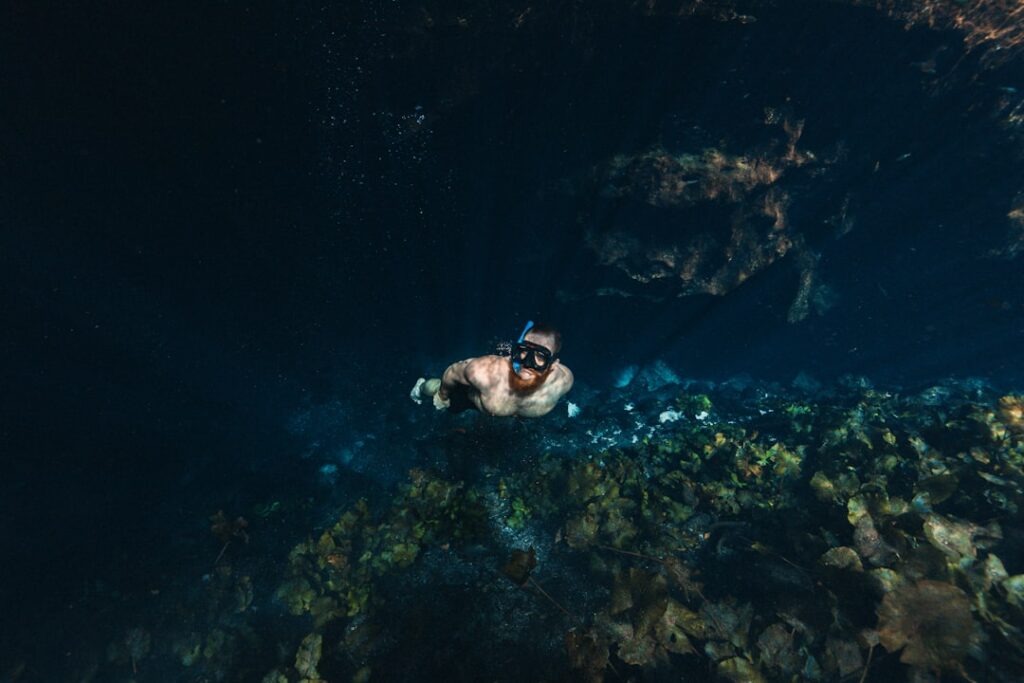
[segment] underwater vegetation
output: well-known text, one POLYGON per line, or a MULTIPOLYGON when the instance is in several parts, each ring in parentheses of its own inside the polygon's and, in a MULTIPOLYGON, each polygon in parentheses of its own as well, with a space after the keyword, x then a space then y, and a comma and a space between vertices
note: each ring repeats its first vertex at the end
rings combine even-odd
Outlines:
POLYGON ((997 66, 1019 55, 1024 42, 1024 24, 1021 20, 1022 6, 1012 0, 958 0, 954 2, 944 2, 937 0, 853 0, 852 4, 873 6, 893 18, 903 21, 909 26, 925 26, 930 28, 953 29, 962 34, 965 42, 970 48, 980 50, 987 67, 997 66))
MULTIPOLYGON (((201 592, 173 598, 191 618, 129 625, 115 632, 102 667, 103 680, 261 680, 267 683, 391 680, 691 680, 760 681, 1019 680, 1024 664, 1024 394, 1002 394, 980 383, 951 382, 910 394, 874 388, 863 379, 826 389, 736 382, 703 384, 678 381, 660 384, 637 381, 607 392, 592 392, 579 414, 537 422, 532 431, 503 431, 487 420, 454 430, 442 424, 412 438, 441 449, 447 459, 412 469, 388 500, 355 500, 316 528, 283 527, 292 540, 290 550, 258 556, 249 543, 221 553, 201 592), (481 456, 504 433, 505 452, 481 456), (476 467, 451 467, 463 457, 476 467)), ((273 518, 234 519, 220 512, 212 517, 212 543, 233 546, 273 518)))
MULTIPOLYGON (((635 36, 657 26, 683 45, 706 32, 735 43, 735 49, 676 57, 673 51, 645 58, 632 77, 651 83, 649 97, 665 106, 644 117, 646 130, 624 146, 594 147, 538 190, 556 207, 569 204, 587 249, 587 276, 558 286, 559 301, 593 303, 596 298, 626 297, 665 302, 678 298, 727 297, 749 282, 783 282, 785 320, 798 323, 866 293, 843 285, 842 244, 864 240, 892 214, 877 209, 905 167, 919 163, 935 164, 928 177, 939 177, 947 167, 966 169, 971 159, 959 154, 932 155, 960 123, 980 116, 994 125, 971 139, 971 155, 1007 160, 993 193, 993 230, 980 239, 965 239, 963 257, 981 261, 996 256, 1013 260, 1023 251, 1020 166, 1024 100, 1017 84, 1024 24, 1020 3, 1003 0, 841 0, 825 3, 780 3, 763 0, 652 0, 645 2, 603 1, 587 3, 452 4, 429 2, 385 11, 381 23, 403 39, 387 61, 398 60, 411 69, 457 53, 453 71, 458 77, 444 80, 438 106, 423 123, 396 124, 405 139, 445 130, 447 121, 459 121, 503 71, 542 78, 552 56, 538 48, 554 37, 573 46, 573 68, 587 69, 600 62, 613 27, 628 26, 635 36), (848 121, 831 109, 828 88, 860 89, 860 81, 841 86, 843 73, 854 71, 879 58, 866 78, 878 85, 897 80, 903 85, 875 93, 881 104, 913 112, 899 133, 889 119, 859 116, 848 121), (816 53, 795 49, 782 55, 767 50, 778 47, 771 38, 798 27, 808 34, 790 44, 837 44, 828 37, 851 23, 888 44, 851 41, 821 75, 816 53), (713 98, 698 73, 718 73, 713 98), (900 151, 879 142, 888 135, 900 136, 900 151), (766 59, 777 66, 768 75, 757 65, 766 59), (469 47, 483 42, 494 48, 479 54, 469 47), (736 53, 745 55, 739 68, 729 62, 736 53)), ((920 225, 943 225, 946 217, 931 214, 935 202, 920 202, 912 209, 920 225)), ((395 121, 421 119, 397 96, 388 113, 395 121)), ((878 243, 866 258, 879 265, 895 254, 883 239, 869 238, 878 243)), ((971 195, 959 182, 943 192, 971 195)))
MULTIPOLYGON (((672 154, 660 147, 632 156, 619 154, 595 172, 604 198, 627 199, 658 209, 693 209, 726 210, 730 215, 725 221, 706 216, 701 220, 689 221, 686 230, 674 229, 662 235, 638 235, 622 226, 588 231, 587 243, 601 265, 613 267, 625 273, 631 280, 645 285, 660 279, 673 283, 668 295, 681 296, 703 293, 721 296, 727 294, 756 273, 789 254, 800 272, 800 285, 788 314, 791 323, 806 318, 813 300, 818 313, 828 308, 828 291, 818 284, 816 255, 805 245, 805 236, 791 224, 788 216, 791 197, 781 180, 790 169, 828 165, 817 160, 814 154, 797 148, 804 124, 769 107, 765 113, 765 126, 780 128, 783 134, 769 149, 736 155, 711 147, 691 153, 672 154)), ((629 294, 622 290, 608 290, 604 293, 629 294)))
MULTIPOLYGON (((964 42, 970 49, 980 51, 987 68, 995 67, 1017 56, 1024 42, 1024 22, 1021 22, 1022 9, 1019 3, 1009 0, 840 0, 846 4, 874 9, 890 18, 904 23, 907 28, 922 27, 939 30, 952 30, 962 35, 964 42)), ((757 21, 756 12, 770 8, 772 3, 756 0, 720 0, 716 2, 702 2, 698 0, 651 0, 637 6, 638 10, 650 15, 675 16, 703 16, 724 22, 751 23, 757 21)))

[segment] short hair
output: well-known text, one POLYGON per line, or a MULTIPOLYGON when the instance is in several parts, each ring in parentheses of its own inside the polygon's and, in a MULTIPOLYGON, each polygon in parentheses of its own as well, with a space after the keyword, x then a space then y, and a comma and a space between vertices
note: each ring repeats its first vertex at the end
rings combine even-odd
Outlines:
POLYGON ((543 324, 536 324, 528 331, 527 336, 542 337, 547 343, 543 344, 551 350, 552 354, 558 356, 562 347, 562 335, 558 330, 550 326, 543 324))

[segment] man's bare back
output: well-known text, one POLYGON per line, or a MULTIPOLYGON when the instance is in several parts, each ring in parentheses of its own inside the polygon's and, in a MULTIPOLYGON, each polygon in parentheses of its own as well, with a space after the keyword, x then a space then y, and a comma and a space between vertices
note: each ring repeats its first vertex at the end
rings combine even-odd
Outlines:
POLYGON ((420 380, 412 392, 412 398, 418 402, 424 398, 432 398, 435 407, 456 412, 468 409, 475 409, 492 416, 540 417, 549 413, 574 384, 573 373, 554 356, 561 346, 560 335, 545 328, 535 328, 521 336, 519 343, 525 345, 524 358, 528 358, 526 366, 509 356, 489 355, 463 360, 450 365, 439 380, 420 380), (536 349, 537 356, 528 357, 536 349))

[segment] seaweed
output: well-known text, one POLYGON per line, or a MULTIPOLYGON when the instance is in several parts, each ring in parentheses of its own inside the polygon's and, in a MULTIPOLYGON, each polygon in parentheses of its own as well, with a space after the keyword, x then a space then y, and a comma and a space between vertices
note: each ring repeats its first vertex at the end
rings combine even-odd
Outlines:
MULTIPOLYGON (((685 669, 697 680, 772 681, 867 681, 938 675, 1010 682, 1024 665, 1024 559, 1018 547, 1024 488, 1024 445, 1018 396, 946 384, 907 396, 852 379, 839 388, 790 391, 768 386, 741 393, 706 384, 679 393, 669 385, 647 390, 641 382, 627 389, 637 427, 598 447, 592 440, 600 411, 588 410, 565 424, 560 448, 550 435, 515 445, 524 455, 515 466, 489 462, 458 480, 426 468, 413 468, 388 501, 355 500, 333 514, 330 523, 303 532, 279 564, 271 603, 296 624, 258 676, 269 683, 415 676, 399 663, 415 657, 437 657, 439 676, 502 678, 522 647, 537 669, 587 680, 668 678, 685 669), (423 652, 409 633, 437 628, 452 600, 466 600, 449 627, 460 648, 458 658, 435 637, 436 653, 423 652), (664 410, 677 410, 679 419, 660 421, 664 410)), ((205 614, 164 639, 176 662, 221 681, 244 666, 244 654, 260 642, 252 625, 262 598, 253 577, 251 552, 230 565, 219 561, 202 586, 205 614)), ((114 663, 136 667, 149 656, 140 636, 130 648, 122 633, 109 648, 114 663)), ((210 528, 224 545, 248 538, 247 524, 218 512, 210 528)))

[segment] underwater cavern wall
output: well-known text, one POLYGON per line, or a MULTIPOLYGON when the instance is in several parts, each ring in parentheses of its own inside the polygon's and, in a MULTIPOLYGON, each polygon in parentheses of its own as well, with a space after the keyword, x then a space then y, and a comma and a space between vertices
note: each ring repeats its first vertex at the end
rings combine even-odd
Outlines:
MULTIPOLYGON (((998 378, 1016 374, 1020 282, 1014 262, 1019 236, 1020 157, 1017 40, 1012 3, 986 12, 987 3, 893 5, 878 9, 862 3, 681 3, 491 6, 404 6, 375 15, 384 34, 355 69, 326 71, 337 80, 322 113, 346 118, 346 126, 325 119, 328 179, 346 188, 347 173, 387 179, 376 199, 388 208, 388 227, 415 223, 417 232, 401 236, 439 266, 413 276, 408 308, 439 299, 449 304, 420 325, 443 329, 436 352, 445 354, 455 338, 468 353, 479 349, 481 327, 498 336, 518 324, 511 319, 543 311, 584 338, 604 341, 589 346, 600 368, 624 347, 648 357, 671 354, 695 375, 714 376, 768 368, 780 379, 806 369, 828 376, 857 372, 924 382, 947 366, 998 378), (355 160, 336 153, 352 138, 351 125, 364 126, 382 160, 355 160)), ((357 239, 361 252, 380 243, 369 233, 357 239)))

